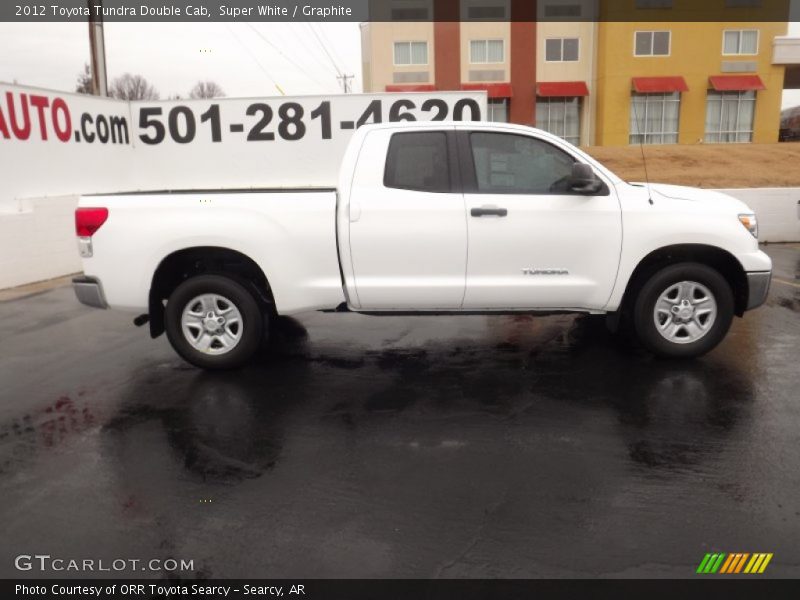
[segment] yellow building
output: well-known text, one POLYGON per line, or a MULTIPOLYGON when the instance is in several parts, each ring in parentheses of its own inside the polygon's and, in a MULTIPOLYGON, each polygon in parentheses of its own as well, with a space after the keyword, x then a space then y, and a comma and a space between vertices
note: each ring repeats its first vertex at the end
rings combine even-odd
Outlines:
POLYGON ((369 0, 378 18, 361 26, 364 91, 486 90, 489 120, 535 125, 580 145, 608 145, 694 143, 777 142, 783 88, 800 86, 800 51, 788 33, 789 0, 369 0))
MULTIPOLYGON (((780 2, 769 2, 768 10, 778 11, 774 16, 763 9, 749 9, 759 21, 738 20, 733 22, 663 20, 641 21, 649 13, 641 9, 635 11, 637 20, 631 19, 631 13, 605 11, 598 25, 596 144, 617 146, 640 143, 677 143, 776 142, 778 135, 785 66, 773 63, 773 39, 787 33, 787 4, 780 2), (784 21, 768 21, 782 16, 784 21)), ((698 0, 675 0, 670 11, 677 16, 694 8, 696 20, 705 16, 697 12, 698 0)), ((719 14, 724 0, 704 0, 702 4, 719 14)), ((654 19, 661 19, 662 10, 651 10, 654 19)), ((619 7, 624 3, 602 3, 601 7, 619 7)))

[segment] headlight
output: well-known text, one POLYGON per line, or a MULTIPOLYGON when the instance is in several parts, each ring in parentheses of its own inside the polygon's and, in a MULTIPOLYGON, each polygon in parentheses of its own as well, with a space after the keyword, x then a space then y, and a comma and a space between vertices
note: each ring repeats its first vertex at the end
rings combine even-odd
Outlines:
POLYGON ((744 227, 757 239, 758 237, 758 227, 756 215, 752 213, 747 214, 739 214, 738 216, 739 220, 744 227))

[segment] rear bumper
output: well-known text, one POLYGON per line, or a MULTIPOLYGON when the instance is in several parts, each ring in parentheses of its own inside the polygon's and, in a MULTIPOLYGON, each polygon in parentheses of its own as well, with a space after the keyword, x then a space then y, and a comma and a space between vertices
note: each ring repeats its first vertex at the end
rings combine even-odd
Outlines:
POLYGON ((94 277, 84 276, 74 277, 72 281, 74 291, 77 298, 81 303, 91 307, 104 309, 108 308, 100 281, 94 277))
POLYGON ((747 273, 748 285, 748 300, 746 310, 750 310, 762 305, 766 301, 771 281, 772 271, 764 271, 762 272, 753 272, 747 273))

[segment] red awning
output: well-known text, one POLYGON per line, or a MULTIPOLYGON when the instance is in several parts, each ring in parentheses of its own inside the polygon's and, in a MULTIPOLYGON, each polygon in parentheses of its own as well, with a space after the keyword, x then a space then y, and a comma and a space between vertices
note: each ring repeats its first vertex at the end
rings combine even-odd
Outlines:
POLYGON ((461 89, 465 91, 486 91, 489 98, 510 98, 513 96, 512 91, 512 86, 508 83, 467 83, 461 85, 461 89))
POLYGON ((536 84, 536 90, 537 96, 544 97, 567 97, 588 96, 589 92, 587 84, 582 81, 573 81, 571 82, 541 82, 536 84))
POLYGON ((667 76, 665 77, 636 77, 632 78, 633 89, 637 92, 642 93, 662 93, 685 92, 689 89, 685 79, 681 76, 667 76))
POLYGON ((395 84, 393 85, 385 85, 385 92, 431 92, 437 90, 433 84, 395 84))
POLYGON ((717 91, 738 91, 761 90, 765 90, 766 86, 758 75, 721 75, 709 77, 710 86, 717 91))

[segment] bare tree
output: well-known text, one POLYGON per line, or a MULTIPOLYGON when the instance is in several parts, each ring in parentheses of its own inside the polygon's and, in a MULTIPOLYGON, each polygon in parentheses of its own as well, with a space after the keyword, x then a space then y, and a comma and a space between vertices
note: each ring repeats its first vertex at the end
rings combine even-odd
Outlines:
POLYGON ((77 93, 88 94, 93 94, 93 84, 91 71, 89 63, 85 63, 83 70, 78 76, 75 90, 77 93))
POLYGON ((110 87, 109 95, 114 98, 124 100, 159 100, 159 94, 153 86, 147 82, 145 78, 140 75, 133 75, 126 73, 121 76, 114 79, 110 87))
POLYGON ((220 85, 213 81, 198 81, 189 92, 189 97, 192 99, 210 99, 226 96, 220 85))

